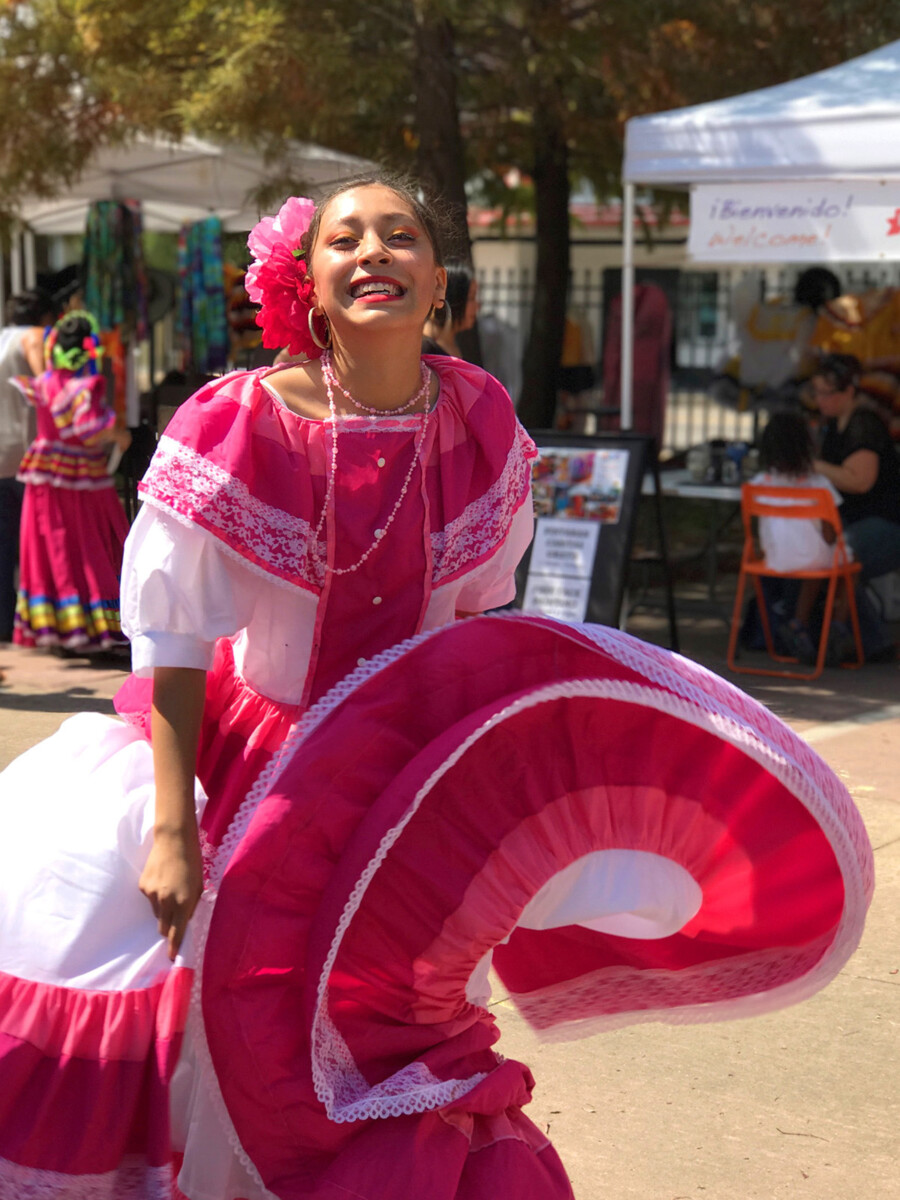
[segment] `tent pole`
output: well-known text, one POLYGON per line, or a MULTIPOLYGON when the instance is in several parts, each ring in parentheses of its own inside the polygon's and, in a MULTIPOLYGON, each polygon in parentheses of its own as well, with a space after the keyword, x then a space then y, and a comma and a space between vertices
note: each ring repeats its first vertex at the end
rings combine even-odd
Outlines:
POLYGON ((10 261, 11 291, 13 295, 18 294, 23 290, 22 281, 21 240, 21 231, 18 224, 14 224, 11 231, 10 244, 10 261))
POLYGON ((31 290, 36 287, 36 265, 35 242, 34 232, 27 228, 22 235, 24 255, 24 268, 25 288, 31 290))
POLYGON ((632 428, 633 418, 634 314, 634 251, 635 189, 634 183, 626 183, 624 188, 623 205, 623 260, 621 285, 622 321, 620 405, 620 426, 624 431, 632 428))

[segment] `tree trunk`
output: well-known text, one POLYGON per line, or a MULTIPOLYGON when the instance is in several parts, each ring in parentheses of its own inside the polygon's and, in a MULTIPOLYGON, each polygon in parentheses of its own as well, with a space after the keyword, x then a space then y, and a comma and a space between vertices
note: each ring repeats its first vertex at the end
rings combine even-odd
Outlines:
MULTIPOLYGON (((447 207, 452 233, 451 244, 445 247, 445 256, 472 262, 471 240, 468 232, 465 153, 458 110, 455 37, 450 19, 431 15, 426 1, 416 5, 414 81, 418 141, 417 167, 420 179, 429 197, 441 199, 447 207)), ((480 364, 482 360, 477 324, 459 335, 460 348, 468 360, 480 364)))
POLYGON ((447 18, 431 16, 426 3, 416 5, 414 74, 416 130, 418 135, 417 168, 421 183, 432 198, 441 198, 449 208, 456 245, 446 248, 450 256, 471 259, 471 246, 468 232, 467 213, 465 153, 458 111, 455 44, 453 27, 447 18))
POLYGON ((536 272, 531 329, 523 360, 523 384, 518 410, 520 418, 527 428, 552 428, 555 415, 558 371, 562 353, 568 292, 570 252, 569 231, 569 211, 570 185, 568 167, 568 151, 562 120, 552 105, 542 105, 534 110, 534 179, 536 214, 536 272))

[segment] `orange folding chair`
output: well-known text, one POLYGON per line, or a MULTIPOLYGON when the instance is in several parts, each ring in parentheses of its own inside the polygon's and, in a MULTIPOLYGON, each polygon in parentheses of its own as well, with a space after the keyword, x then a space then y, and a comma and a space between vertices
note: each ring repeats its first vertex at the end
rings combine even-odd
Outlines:
POLYGON ((727 661, 729 669, 735 672, 811 680, 818 678, 824 667, 838 583, 842 580, 847 590, 850 621, 858 660, 841 665, 857 668, 863 664, 864 659, 855 598, 855 580, 861 569, 860 564, 851 560, 845 544, 840 516, 832 494, 824 488, 795 488, 745 483, 742 488, 741 507, 745 538, 731 625, 727 661), (776 654, 761 582, 764 577, 828 580, 823 621, 816 662, 811 672, 736 665, 736 654, 747 577, 753 580, 767 651, 771 659, 781 663, 797 663, 797 658, 776 654), (762 517, 822 521, 834 530, 833 557, 830 566, 822 569, 782 571, 772 569, 758 550, 754 536, 753 520, 762 517))

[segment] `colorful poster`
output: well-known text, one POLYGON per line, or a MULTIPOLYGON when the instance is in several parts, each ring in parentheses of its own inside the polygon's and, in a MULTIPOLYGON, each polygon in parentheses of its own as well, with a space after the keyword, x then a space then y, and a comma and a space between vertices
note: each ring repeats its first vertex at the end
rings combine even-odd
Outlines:
POLYGON ((582 449, 540 448, 532 472, 532 487, 536 516, 591 520, 603 523, 618 523, 622 496, 630 451, 621 449, 600 450, 582 449))
POLYGON ((688 254, 697 261, 724 263, 774 262, 869 261, 900 259, 900 184, 896 181, 811 181, 804 183, 703 184, 692 187, 688 254))

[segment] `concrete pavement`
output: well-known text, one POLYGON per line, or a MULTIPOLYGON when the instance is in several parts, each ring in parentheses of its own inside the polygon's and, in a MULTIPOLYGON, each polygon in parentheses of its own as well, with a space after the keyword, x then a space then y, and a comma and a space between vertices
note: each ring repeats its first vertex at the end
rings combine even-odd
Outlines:
MULTIPOLYGON (((580 1200, 900 1200, 900 791, 900 666, 893 664, 827 672, 813 685, 738 675, 733 678, 794 727, 842 777, 861 810, 875 848, 877 887, 863 944, 837 979, 823 992, 802 1005, 764 1017, 708 1026, 638 1026, 573 1043, 540 1045, 500 991, 493 1001, 503 1032, 501 1051, 530 1063, 538 1081, 530 1116, 551 1135, 568 1168, 580 1200)), ((117 666, 0 647, 0 766, 58 726, 67 714, 84 710, 112 711, 111 698, 124 675, 117 666)), ((682 651, 725 675, 725 625, 711 619, 682 621, 682 651)), ((646 615, 633 620, 631 632, 665 643, 663 620, 646 615)))

